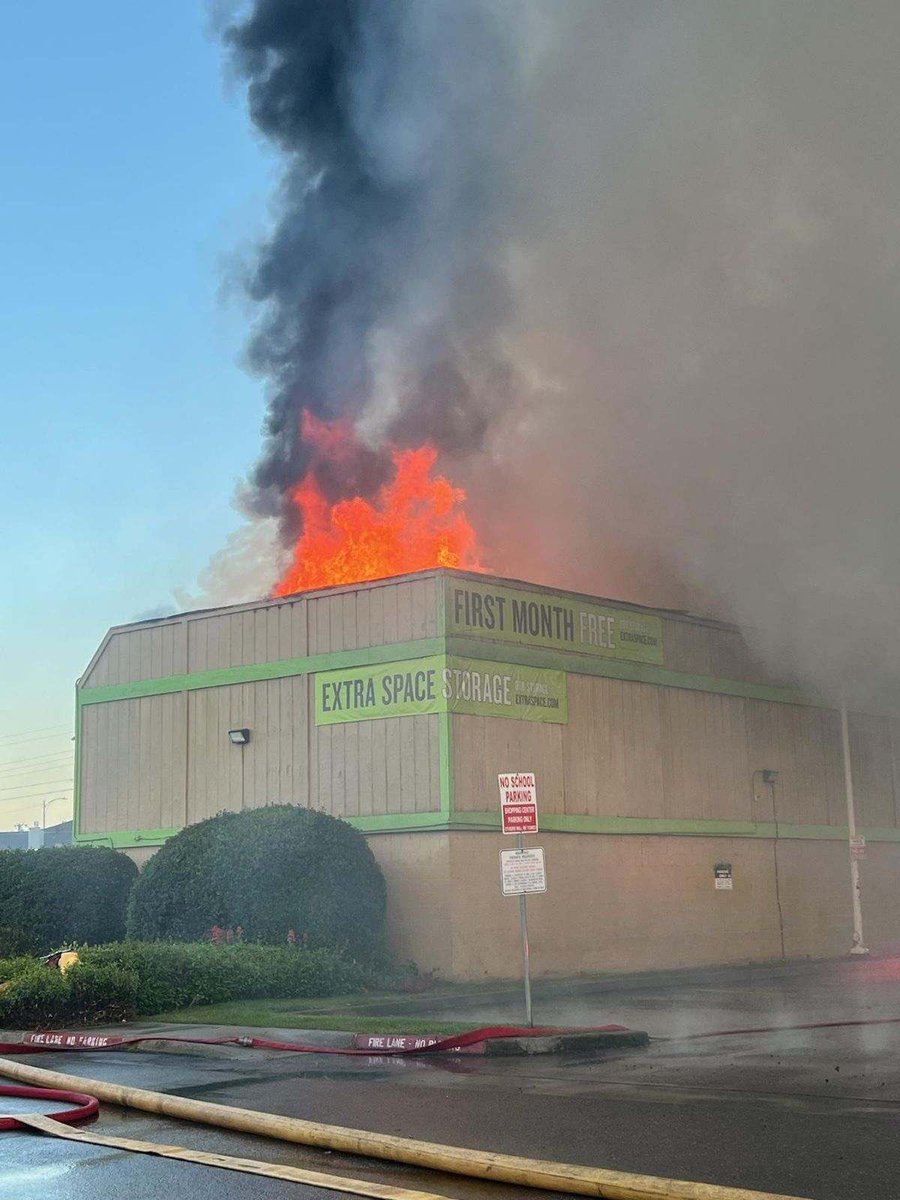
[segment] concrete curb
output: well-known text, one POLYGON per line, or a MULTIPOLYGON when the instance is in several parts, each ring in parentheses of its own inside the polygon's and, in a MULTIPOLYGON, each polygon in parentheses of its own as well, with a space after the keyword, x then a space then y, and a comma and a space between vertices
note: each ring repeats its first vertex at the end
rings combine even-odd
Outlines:
POLYGON ((504 1057, 555 1054, 559 1055, 585 1053, 603 1050, 647 1046, 650 1042, 649 1035, 642 1030, 569 1033, 540 1037, 489 1039, 485 1044, 484 1055, 490 1057, 504 1057))

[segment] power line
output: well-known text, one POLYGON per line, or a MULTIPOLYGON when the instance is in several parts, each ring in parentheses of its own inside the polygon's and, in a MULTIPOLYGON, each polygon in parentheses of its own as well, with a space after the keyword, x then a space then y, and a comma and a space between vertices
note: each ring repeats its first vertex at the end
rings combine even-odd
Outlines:
POLYGON ((46 770, 57 773, 44 776, 31 780, 19 780, 7 786, 0 786, 0 792, 7 792, 33 786, 50 785, 58 781, 72 780, 71 772, 63 776, 58 776, 58 771, 65 769, 63 764, 58 765, 48 766, 46 770))
POLYGON ((45 761, 41 763, 18 767, 5 772, 0 766, 0 782, 6 779, 29 774, 33 775, 48 771, 53 771, 66 768, 74 765, 74 759, 70 756, 59 760, 45 761))
POLYGON ((0 761, 0 770, 21 763, 30 763, 74 754, 74 747, 68 749, 50 753, 13 760, 0 761))
POLYGON ((3 815, 3 821, 8 820, 17 816, 23 813, 37 812, 37 804, 32 804, 30 805, 21 806, 11 812, 5 812, 3 815))
POLYGON ((23 738, 8 742, 4 745, 0 746, 0 749, 6 749, 10 748, 14 745, 50 740, 59 740, 64 737, 68 742, 74 741, 74 737, 63 733, 58 733, 54 734, 47 734, 33 737, 23 738))
POLYGON ((0 741, 5 741, 8 739, 19 739, 34 734, 42 733, 50 730, 67 729, 71 727, 67 722, 41 727, 36 727, 31 729, 18 731, 14 733, 0 734, 0 741))
POLYGON ((53 791, 70 791, 74 790, 71 784, 71 777, 66 777, 57 781, 49 781, 45 783, 30 785, 22 785, 23 788, 36 788, 36 791, 18 791, 14 789, 0 789, 0 790, 15 791, 15 795, 5 796, 0 796, 0 804, 17 799, 38 798, 53 791))

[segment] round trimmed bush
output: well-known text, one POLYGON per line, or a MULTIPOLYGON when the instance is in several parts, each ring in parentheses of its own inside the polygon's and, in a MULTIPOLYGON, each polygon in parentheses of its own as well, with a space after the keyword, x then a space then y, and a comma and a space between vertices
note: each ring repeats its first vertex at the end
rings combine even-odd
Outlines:
POLYGON ((363 836, 347 823, 323 813, 291 805, 274 805, 238 813, 225 813, 188 827, 164 844, 144 868, 134 886, 128 910, 128 935, 143 940, 207 941, 215 928, 238 931, 245 941, 283 945, 294 937, 300 946, 337 948, 366 959, 382 950, 386 893, 382 874, 363 836))
POLYGON ((126 907, 132 886, 137 876, 137 867, 127 856, 110 848, 85 846, 0 851, 0 955, 49 951, 65 944, 114 941, 124 936, 126 907))

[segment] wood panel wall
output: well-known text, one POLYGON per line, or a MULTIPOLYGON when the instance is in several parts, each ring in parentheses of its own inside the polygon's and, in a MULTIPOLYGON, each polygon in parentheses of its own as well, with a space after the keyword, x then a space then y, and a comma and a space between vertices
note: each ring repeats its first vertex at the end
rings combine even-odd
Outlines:
POLYGON ((294 599, 188 614, 168 620, 113 630, 82 679, 82 687, 108 686, 167 676, 299 658, 307 656, 437 636, 437 579, 430 577, 374 584, 294 599))
POLYGON ((316 807, 339 817, 435 811, 441 807, 437 717, 424 716, 318 728, 310 721, 313 698, 311 676, 295 676, 284 679, 217 687, 169 695, 88 705, 83 711, 81 832, 170 828, 202 820, 224 810, 233 811, 280 802, 316 807), (245 727, 251 729, 251 740, 245 747, 230 744, 228 730, 245 727))
POLYGON ((80 833, 91 833, 180 827, 185 821, 186 771, 186 694, 180 693, 87 706, 82 713, 81 790, 83 796, 80 833))
MULTIPOLYGON (((457 714, 453 716, 454 807, 460 811, 493 811, 496 807, 496 774, 505 770, 532 770, 537 774, 541 809, 558 814, 687 820, 776 821, 786 825, 845 825, 846 817, 839 715, 834 711, 593 677, 568 675, 569 724, 562 726, 457 714), (765 784, 760 773, 765 769, 779 772, 774 784, 765 784)), ((850 714, 851 748, 858 824, 886 828, 900 826, 893 756, 900 728, 884 717, 850 714)))

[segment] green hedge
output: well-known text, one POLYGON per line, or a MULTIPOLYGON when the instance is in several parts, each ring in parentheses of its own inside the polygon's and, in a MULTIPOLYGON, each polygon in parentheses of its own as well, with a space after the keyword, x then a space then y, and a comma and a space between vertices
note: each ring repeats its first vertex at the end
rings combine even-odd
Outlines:
POLYGON ((195 1005, 203 1005, 238 999, 318 997, 357 991, 369 981, 369 974, 359 965, 332 951, 246 944, 223 946, 204 944, 152 943, 134 941, 87 949, 81 953, 84 963, 112 966, 135 974, 138 979, 137 1013, 144 1015, 195 1005))
POLYGON ((381 955, 384 937, 385 891, 384 879, 364 837, 350 825, 329 815, 291 805, 275 805, 236 813, 225 813, 188 827, 165 843, 145 866, 134 887, 128 910, 128 936, 146 940, 159 939, 194 942, 208 939, 214 928, 241 930, 245 940, 283 946, 293 935, 306 948, 339 948, 360 959, 381 955))
POLYGON ((6 989, 0 992, 0 1026, 19 1029, 44 1028, 68 1024, 109 1023, 129 1019, 135 1014, 138 985, 137 975, 113 966, 77 964, 64 974, 55 969, 32 963, 28 969, 14 976, 6 989))
POLYGON ((43 953, 69 943, 104 942, 123 937, 125 932, 125 914, 129 895, 137 875, 137 867, 128 857, 109 848, 97 847, 55 847, 29 851, 0 850, 0 955, 11 955, 28 952, 43 953))
POLYGON ((184 1007, 241 999, 319 997, 357 991, 371 980, 367 970, 332 951, 262 946, 127 942, 79 949, 80 962, 64 974, 28 959, 0 960, 0 982, 11 980, 10 988, 0 991, 0 1027, 28 1028, 117 1021, 184 1007))

